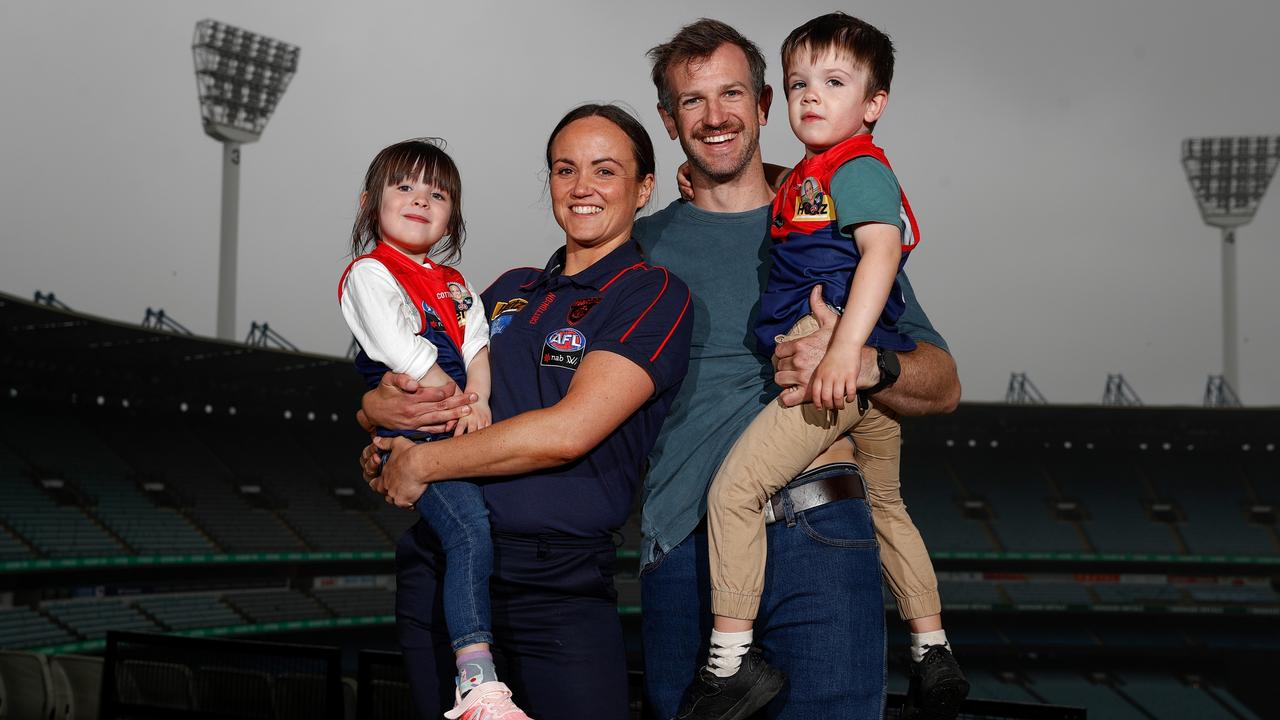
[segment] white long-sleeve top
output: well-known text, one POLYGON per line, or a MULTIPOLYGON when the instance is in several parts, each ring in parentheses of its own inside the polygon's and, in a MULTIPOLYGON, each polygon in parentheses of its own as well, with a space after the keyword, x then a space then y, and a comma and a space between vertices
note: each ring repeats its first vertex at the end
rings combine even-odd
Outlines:
MULTIPOLYGON (((438 350, 429 340, 420 334, 424 328, 422 311, 414 307, 412 299, 386 266, 375 258, 363 258, 353 264, 344 278, 340 304, 345 320, 358 343, 368 356, 398 373, 405 373, 417 379, 423 377, 437 360, 438 350)), ((476 354, 488 345, 489 333, 482 300, 470 283, 464 280, 473 304, 465 311, 464 338, 460 349, 465 367, 469 367, 476 354)), ((451 298, 427 298, 437 312, 456 313, 451 298)), ((423 264, 433 269, 429 261, 423 264)))

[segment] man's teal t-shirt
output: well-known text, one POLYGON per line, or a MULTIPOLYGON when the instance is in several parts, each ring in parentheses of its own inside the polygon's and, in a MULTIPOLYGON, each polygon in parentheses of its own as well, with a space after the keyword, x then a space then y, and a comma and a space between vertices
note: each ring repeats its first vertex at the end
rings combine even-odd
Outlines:
MULTIPOLYGON (((772 381, 773 369, 769 359, 755 353, 754 324, 767 277, 770 242, 768 205, 742 213, 712 213, 684 201, 675 201, 659 212, 636 221, 634 235, 652 264, 665 266, 689 286, 693 300, 693 323, 689 370, 650 455, 642 496, 642 566, 684 540, 697 526, 706 512, 706 493, 714 474, 736 439, 766 403, 774 399, 780 390, 772 381)), ((900 330, 917 341, 947 347, 920 309, 904 274, 899 277, 908 308, 899 321, 900 330)))

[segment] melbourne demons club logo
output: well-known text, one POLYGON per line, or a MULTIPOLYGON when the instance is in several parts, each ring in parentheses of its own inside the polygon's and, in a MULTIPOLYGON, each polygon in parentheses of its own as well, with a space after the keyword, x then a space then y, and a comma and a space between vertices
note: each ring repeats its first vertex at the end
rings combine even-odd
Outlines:
POLYGON ((573 328, 564 328, 551 332, 545 339, 540 365, 551 367, 560 367, 575 370, 580 363, 586 347, 586 339, 582 332, 573 328))

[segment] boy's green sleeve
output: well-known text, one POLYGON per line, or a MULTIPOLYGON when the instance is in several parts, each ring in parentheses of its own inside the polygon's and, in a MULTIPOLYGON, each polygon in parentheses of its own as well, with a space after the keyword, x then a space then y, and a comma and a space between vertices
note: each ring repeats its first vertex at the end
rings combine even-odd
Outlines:
POLYGON ((852 238, 853 226, 869 222, 882 223, 897 226, 901 232, 906 232, 901 210, 901 190, 894 174, 890 169, 872 157, 858 157, 842 165, 834 174, 831 181, 830 195, 834 203, 838 226, 844 235, 852 238))

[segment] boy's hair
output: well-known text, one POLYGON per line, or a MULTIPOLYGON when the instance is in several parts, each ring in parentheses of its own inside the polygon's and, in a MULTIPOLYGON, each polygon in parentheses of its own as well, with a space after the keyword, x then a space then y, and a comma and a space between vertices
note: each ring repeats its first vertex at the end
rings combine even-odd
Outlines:
POLYGON ((718 20, 704 18, 685 26, 670 40, 649 50, 647 54, 652 63, 652 79, 657 89, 660 104, 669 115, 676 115, 675 103, 666 73, 671 67, 694 61, 705 60, 723 45, 731 44, 741 49, 747 59, 752 88, 757 101, 762 94, 765 84, 766 61, 758 47, 729 25, 718 20))
POLYGON ((846 55, 867 70, 868 78, 867 95, 871 96, 880 91, 889 92, 894 69, 894 45, 886 34, 864 21, 841 12, 834 12, 811 20, 792 31, 782 44, 781 53, 784 76, 799 51, 807 50, 812 61, 828 50, 834 50, 837 54, 846 55))
POLYGON ((452 199, 452 209, 448 222, 448 235, 433 246, 429 254, 444 264, 450 264, 460 259, 462 245, 465 238, 465 225, 462 214, 461 180, 458 168, 444 149, 445 142, 439 138, 424 137, 406 140, 392 145, 379 152, 370 164, 365 176, 362 189, 367 195, 364 203, 358 210, 351 234, 352 257, 359 257, 376 244, 380 237, 379 213, 382 196, 385 188, 407 179, 414 180, 421 176, 425 182, 444 191, 452 199))

